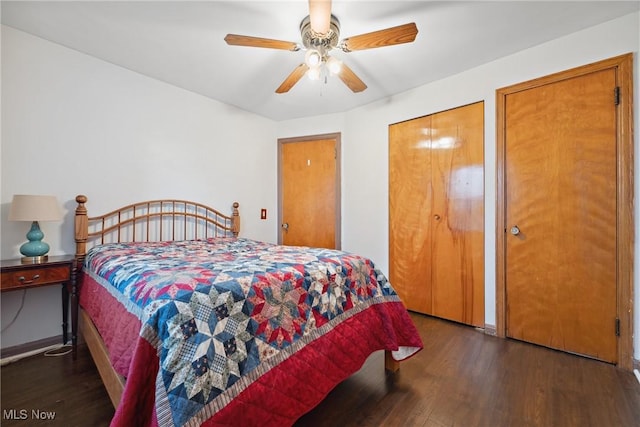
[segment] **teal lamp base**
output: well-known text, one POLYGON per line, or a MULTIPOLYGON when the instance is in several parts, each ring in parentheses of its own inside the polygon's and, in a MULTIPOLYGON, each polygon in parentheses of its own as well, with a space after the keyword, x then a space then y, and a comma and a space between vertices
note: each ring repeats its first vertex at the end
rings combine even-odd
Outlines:
POLYGON ((33 221, 30 229, 26 236, 29 241, 20 246, 20 252, 23 256, 22 261, 24 263, 36 263, 41 262, 47 259, 47 253, 49 252, 50 246, 46 243, 42 241, 44 234, 41 230, 37 221, 33 221))

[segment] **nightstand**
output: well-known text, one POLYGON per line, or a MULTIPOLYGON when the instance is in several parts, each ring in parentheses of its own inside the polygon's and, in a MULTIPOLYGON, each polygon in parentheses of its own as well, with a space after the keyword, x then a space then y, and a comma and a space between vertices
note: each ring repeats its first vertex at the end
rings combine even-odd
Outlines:
POLYGON ((77 273, 75 256, 70 255, 50 256, 46 259, 38 263, 23 263, 20 259, 12 260, 4 260, 0 261, 1 273, 0 288, 1 292, 52 285, 62 285, 62 311, 63 321, 62 325, 63 333, 63 344, 67 343, 68 339, 67 328, 67 322, 69 311, 69 292, 71 292, 72 345, 74 359, 76 355, 77 339, 77 329, 78 323, 77 319, 78 307, 76 275, 77 273))

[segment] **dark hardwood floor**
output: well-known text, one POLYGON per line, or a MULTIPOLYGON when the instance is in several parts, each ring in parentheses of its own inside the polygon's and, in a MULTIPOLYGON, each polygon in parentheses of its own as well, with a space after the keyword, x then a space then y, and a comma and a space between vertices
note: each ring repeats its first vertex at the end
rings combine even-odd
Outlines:
MULTIPOLYGON (((633 374, 604 363, 520 342, 492 337, 469 327, 421 315, 411 314, 425 342, 425 349, 401 365, 400 372, 394 375, 384 375, 382 351, 372 355, 360 371, 334 389, 321 404, 297 422, 295 426, 490 426, 627 427, 640 426, 640 385, 633 374)), ((82 346, 74 363, 70 355, 59 357, 35 356, 1 367, 1 388, 2 426, 106 426, 113 414, 113 409, 86 348, 82 346), (48 413, 56 413, 53 420, 36 420, 32 411, 39 411, 45 419, 48 413), (21 414, 26 414, 27 420, 20 420, 21 414)))

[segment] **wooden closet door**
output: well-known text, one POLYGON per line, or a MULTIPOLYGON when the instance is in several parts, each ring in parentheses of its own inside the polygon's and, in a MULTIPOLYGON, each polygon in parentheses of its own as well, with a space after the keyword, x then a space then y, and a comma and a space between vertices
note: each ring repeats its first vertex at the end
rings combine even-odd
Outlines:
POLYGON ((431 224, 432 252, 432 313, 436 316, 484 328, 484 150, 484 104, 480 102, 432 115, 432 138, 431 142, 433 199, 431 224))
POLYGON ((431 117, 428 116, 390 125, 389 130, 389 230, 390 281, 409 310, 425 313, 432 313, 431 288, 431 227, 430 220, 433 195, 431 180, 431 117))
POLYGON ((389 137, 390 282, 398 292, 408 309, 480 327, 484 326, 484 206, 483 159, 483 103, 479 103, 391 125, 389 137))
POLYGON ((506 98, 505 155, 506 239, 506 320, 507 336, 565 351, 586 355, 610 362, 617 361, 617 345, 615 331, 616 307, 616 250, 617 230, 616 197, 617 191, 616 160, 616 110, 613 96, 616 85, 615 69, 608 69, 554 82, 509 94, 506 98))

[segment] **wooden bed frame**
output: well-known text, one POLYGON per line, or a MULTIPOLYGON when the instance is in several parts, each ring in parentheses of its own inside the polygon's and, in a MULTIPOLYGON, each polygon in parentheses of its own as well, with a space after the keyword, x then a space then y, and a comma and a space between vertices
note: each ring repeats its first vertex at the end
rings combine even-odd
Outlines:
MULTIPOLYGON (((78 204, 75 213, 76 266, 78 271, 82 268, 87 249, 97 244, 136 241, 142 242, 157 241, 188 240, 227 236, 238 236, 240 227, 239 203, 233 202, 231 215, 226 215, 217 210, 198 203, 181 200, 155 200, 131 204, 101 216, 89 217, 85 205, 88 199, 83 195, 78 195, 75 200, 78 204)), ((72 322, 78 325, 114 407, 118 406, 124 389, 125 379, 115 371, 111 365, 107 350, 98 331, 87 314, 79 308, 77 295, 72 301, 72 322)), ((391 351, 385 351, 385 370, 395 372, 399 369, 399 363, 392 358, 391 351)))

